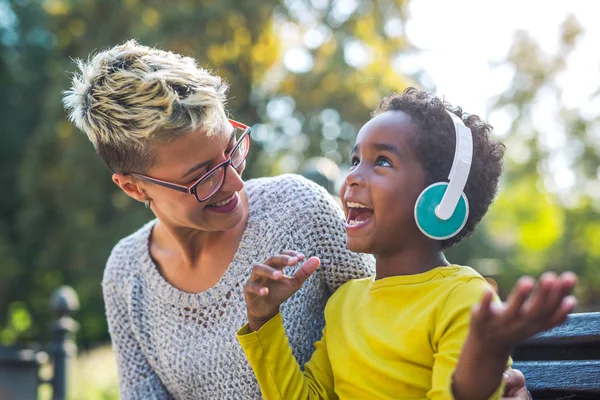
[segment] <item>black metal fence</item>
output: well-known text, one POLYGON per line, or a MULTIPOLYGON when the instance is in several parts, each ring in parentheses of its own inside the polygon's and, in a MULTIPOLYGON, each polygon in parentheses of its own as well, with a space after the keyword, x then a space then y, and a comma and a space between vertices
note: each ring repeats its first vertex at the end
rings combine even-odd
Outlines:
POLYGON ((71 313, 79 309, 79 302, 77 294, 71 287, 65 286, 59 288, 53 293, 50 303, 52 310, 57 314, 57 318, 52 327, 53 335, 52 341, 44 351, 26 348, 12 348, 0 346, 0 400, 37 400, 38 385, 48 383, 52 386, 52 400, 65 400, 67 396, 67 373, 70 363, 77 351, 74 336, 78 328, 78 323, 71 317, 71 313), (40 379, 40 367, 49 361, 52 365, 52 378, 48 380, 40 379))

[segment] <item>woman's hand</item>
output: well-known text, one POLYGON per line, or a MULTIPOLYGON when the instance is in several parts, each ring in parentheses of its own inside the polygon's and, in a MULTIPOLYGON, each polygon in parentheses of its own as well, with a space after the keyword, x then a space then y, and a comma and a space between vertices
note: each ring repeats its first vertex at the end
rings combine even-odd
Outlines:
POLYGON ((507 370, 504 374, 504 378, 506 382, 505 391, 503 395, 502 400, 532 400, 532 399, 526 387, 526 383, 524 375, 518 370, 512 368, 507 370))
POLYGON ((306 280, 320 265, 320 260, 316 257, 312 257, 302 264, 292 277, 284 275, 283 268, 287 266, 293 266, 305 259, 304 255, 294 251, 283 251, 278 255, 271 257, 263 263, 254 265, 250 279, 243 288, 246 302, 249 327, 251 331, 256 331, 272 318, 279 312, 279 306, 299 289, 306 280))

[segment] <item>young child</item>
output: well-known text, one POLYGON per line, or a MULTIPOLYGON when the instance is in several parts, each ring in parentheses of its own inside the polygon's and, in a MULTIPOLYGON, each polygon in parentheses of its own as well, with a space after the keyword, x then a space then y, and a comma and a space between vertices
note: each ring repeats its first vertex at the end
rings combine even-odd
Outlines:
POLYGON ((504 306, 496 299, 484 278, 469 267, 450 264, 442 252, 466 238, 485 214, 495 196, 505 147, 487 137, 492 128, 474 115, 466 117, 459 108, 453 109, 443 101, 411 87, 401 95, 393 94, 384 99, 372 118, 359 132, 352 154, 352 165, 340 193, 346 216, 347 246, 351 251, 376 254, 376 276, 347 282, 332 295, 325 310, 326 326, 311 358, 302 371, 293 356, 284 331, 279 306, 297 290, 319 265, 317 257, 308 258, 293 274, 285 275, 283 269, 304 260, 304 255, 287 250, 254 267, 245 289, 248 323, 238 333, 238 338, 255 373, 265 399, 466 399, 470 400, 498 398, 502 395, 502 375, 508 364, 510 349, 526 338, 563 322, 575 306, 575 299, 569 294, 575 284, 575 276, 569 272, 560 276, 545 274, 537 285, 531 278, 522 278, 504 306), (440 201, 446 190, 454 202, 440 201), (450 172, 449 186, 437 182, 446 182, 450 172))

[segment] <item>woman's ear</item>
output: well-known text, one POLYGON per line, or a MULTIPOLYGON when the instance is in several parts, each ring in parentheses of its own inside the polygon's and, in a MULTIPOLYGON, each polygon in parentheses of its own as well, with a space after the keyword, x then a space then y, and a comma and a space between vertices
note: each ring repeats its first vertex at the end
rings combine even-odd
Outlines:
POLYGON ((112 178, 113 182, 119 186, 127 195, 136 200, 141 202, 145 202, 147 200, 147 196, 144 190, 138 183, 136 179, 130 175, 125 175, 118 173, 113 173, 112 178))

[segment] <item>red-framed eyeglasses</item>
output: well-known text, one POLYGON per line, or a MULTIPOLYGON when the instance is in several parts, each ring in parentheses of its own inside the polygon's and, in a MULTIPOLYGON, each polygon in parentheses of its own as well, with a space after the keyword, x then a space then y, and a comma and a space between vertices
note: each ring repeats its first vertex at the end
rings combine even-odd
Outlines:
POLYGON ((228 158, 213 168, 194 182, 188 185, 182 185, 150 177, 142 174, 134 173, 129 174, 142 180, 154 183, 158 185, 182 192, 192 194, 198 202, 203 202, 207 200, 217 192, 221 187, 225 179, 228 167, 231 164, 237 171, 243 164, 249 151, 250 145, 250 137, 251 127, 239 122, 230 119, 228 120, 237 132, 241 131, 240 136, 236 135, 237 140, 228 158))

